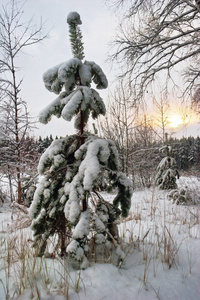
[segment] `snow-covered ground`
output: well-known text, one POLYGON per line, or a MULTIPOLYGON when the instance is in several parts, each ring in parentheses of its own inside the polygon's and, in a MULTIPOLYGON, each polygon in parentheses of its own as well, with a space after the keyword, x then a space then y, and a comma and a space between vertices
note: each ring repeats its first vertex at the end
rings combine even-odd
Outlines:
MULTIPOLYGON (((32 234, 29 228, 21 230, 12 230, 14 226, 11 221, 11 212, 8 207, 0 208, 0 300, 9 299, 18 299, 22 300, 33 299, 49 300, 53 299, 62 300, 67 299, 71 300, 80 299, 98 300, 102 299, 117 300, 129 299, 140 300, 146 299, 151 300, 155 299, 166 300, 195 300, 199 298, 200 292, 200 249, 199 206, 191 204, 186 206, 173 204, 167 197, 167 191, 162 191, 155 189, 147 189, 134 192, 132 199, 132 205, 129 218, 120 221, 119 232, 122 242, 121 246, 126 254, 124 264, 119 268, 114 265, 114 257, 104 256, 100 258, 95 258, 88 269, 79 271, 72 269, 68 263, 59 257, 51 258, 36 258, 32 256, 33 251, 31 247, 32 234)), ((178 182, 179 186, 187 187, 193 195, 193 199, 197 202, 200 194, 200 183, 196 177, 185 178, 181 177, 178 182)), ((102 193, 105 199, 112 200, 114 195, 102 193)))

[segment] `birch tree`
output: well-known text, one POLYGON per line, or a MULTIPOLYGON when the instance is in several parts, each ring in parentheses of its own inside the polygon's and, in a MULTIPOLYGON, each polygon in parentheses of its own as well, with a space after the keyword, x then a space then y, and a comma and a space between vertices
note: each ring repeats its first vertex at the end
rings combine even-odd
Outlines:
POLYGON ((129 155, 132 149, 133 143, 134 122, 136 117, 136 109, 132 107, 132 99, 131 92, 123 81, 120 81, 118 85, 115 89, 113 93, 110 93, 108 100, 108 112, 106 118, 101 119, 99 123, 100 130, 103 136, 106 138, 112 139, 114 141, 119 153, 119 157, 122 170, 126 175, 130 175, 132 173, 129 159, 129 155))
POLYGON ((47 36, 42 34, 43 25, 40 22, 39 26, 35 26, 32 19, 26 23, 23 19, 24 11, 24 3, 12 0, 7 5, 1 6, 0 15, 0 81, 1 103, 1 109, 9 121, 6 126, 6 131, 1 133, 10 141, 10 147, 12 147, 16 160, 15 169, 17 180, 17 197, 18 203, 21 203, 21 195, 22 191, 21 180, 22 167, 21 160, 22 162, 21 145, 23 140, 30 128, 30 120, 26 102, 22 99, 20 94, 22 87, 22 80, 20 77, 18 72, 20 68, 17 64, 17 60, 20 55, 22 55, 26 48, 42 41, 47 36))
POLYGON ((158 99, 154 98, 153 100, 155 107, 155 113, 153 118, 154 120, 154 122, 158 129, 157 128, 157 133, 160 139, 161 139, 164 145, 165 141, 165 138, 166 128, 169 123, 168 117, 169 111, 169 104, 167 98, 161 94, 160 99, 158 99))

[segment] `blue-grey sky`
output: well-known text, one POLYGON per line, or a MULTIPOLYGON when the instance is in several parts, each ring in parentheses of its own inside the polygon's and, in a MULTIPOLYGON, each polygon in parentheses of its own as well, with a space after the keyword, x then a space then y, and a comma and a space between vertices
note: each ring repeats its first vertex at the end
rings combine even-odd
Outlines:
MULTIPOLYGON (((29 111, 32 116, 37 118, 39 112, 58 96, 48 91, 44 86, 42 78, 44 72, 48 69, 62 62, 72 58, 71 48, 69 39, 68 28, 66 21, 68 13, 72 11, 76 11, 80 14, 82 22, 81 28, 84 45, 85 59, 96 62, 102 68, 108 79, 110 88, 115 87, 115 80, 114 71, 107 61, 109 50, 109 44, 114 37, 120 21, 119 11, 115 15, 105 4, 105 0, 27 0, 24 6, 24 21, 29 21, 33 16, 33 23, 38 24, 42 18, 44 25, 44 33, 49 32, 49 37, 41 43, 26 48, 26 53, 19 56, 18 65, 20 69, 18 76, 19 81, 23 77, 22 92, 21 97, 27 102, 29 111)), ((38 128, 34 133, 38 136, 44 136, 52 134, 55 136, 64 136, 73 132, 73 121, 69 122, 53 117, 51 121, 46 125, 37 123, 38 128)), ((181 127, 175 129, 176 136, 180 137, 183 135, 200 135, 199 126, 188 126, 180 131, 181 127)), ((109 89, 99 91, 100 95, 106 102, 109 89)), ((1 0, 0 6, 10 2, 10 0, 1 0)))
MULTIPOLYGON (((85 59, 96 62, 102 68, 110 83, 113 79, 110 66, 106 61, 109 47, 109 43, 114 35, 115 28, 118 24, 116 15, 110 12, 104 0, 28 0, 24 6, 24 21, 30 20, 33 15, 33 23, 39 24, 41 17, 44 23, 44 33, 49 31, 49 38, 40 43, 26 48, 26 54, 20 54, 18 63, 20 70, 18 79, 23 78, 22 93, 22 97, 28 104, 28 109, 31 115, 36 117, 41 110, 58 96, 48 91, 44 86, 42 79, 43 73, 48 69, 56 65, 73 57, 71 51, 68 32, 68 25, 66 21, 68 13, 72 11, 76 11, 80 14, 82 22, 81 29, 83 36, 85 59)), ((41 124, 37 124, 38 129, 35 134, 45 136, 51 133, 58 136, 72 133, 73 129, 73 121, 69 122, 53 117, 51 121, 46 125, 41 124)), ((101 97, 106 98, 108 93, 105 91, 99 91, 101 97)), ((9 0, 1 0, 1 4, 9 3, 9 0)))

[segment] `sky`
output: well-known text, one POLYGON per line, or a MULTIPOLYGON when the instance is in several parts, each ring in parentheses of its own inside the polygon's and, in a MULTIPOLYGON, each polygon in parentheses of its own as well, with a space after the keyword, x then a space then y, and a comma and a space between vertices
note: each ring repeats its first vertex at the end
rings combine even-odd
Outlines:
MULTIPOLYGON (((49 92, 44 86, 42 78, 44 72, 50 68, 73 57, 70 44, 68 30, 68 25, 66 21, 68 13, 72 11, 76 11, 81 15, 82 24, 80 27, 83 36, 85 59, 96 62, 103 70, 107 77, 109 82, 113 81, 113 77, 110 64, 106 61, 108 57, 107 55, 109 47, 109 43, 114 35, 117 19, 116 15, 108 9, 103 0, 27 0, 24 9, 24 20, 29 20, 33 16, 33 23, 40 23, 41 16, 44 23, 44 33, 49 32, 49 37, 42 42, 26 48, 25 54, 21 54, 17 62, 20 68, 18 75, 18 79, 23 78, 21 96, 27 102, 29 111, 31 116, 37 117, 40 111, 44 108, 58 96, 53 93, 49 92)), ((38 129, 34 131, 36 135, 46 136, 52 133, 54 137, 56 136, 64 136, 73 132, 73 121, 69 122, 53 117, 51 121, 46 125, 37 123, 38 129)), ((103 99, 107 97, 107 91, 101 90, 98 92, 103 99)), ((1 0, 1 4, 9 3, 9 0, 1 0)))
MULTIPOLYGON (((20 70, 18 77, 19 80, 23 78, 21 93, 22 99, 27 102, 29 111, 31 116, 37 119, 38 113, 58 96, 48 91, 44 86, 42 78, 44 72, 50 68, 73 57, 70 44, 68 30, 68 25, 66 21, 68 13, 72 11, 76 11, 80 14, 82 22, 81 29, 83 36, 85 59, 96 62, 102 68, 108 79, 109 85, 108 89, 99 91, 100 96, 106 101, 108 97, 109 90, 115 86, 117 82, 115 76, 118 71, 111 68, 111 64, 107 61, 110 48, 110 43, 114 38, 118 26, 120 21, 119 10, 116 15, 113 10, 109 10, 105 0, 27 0, 24 9, 24 21, 30 20, 33 16, 33 23, 38 24, 42 18, 44 25, 43 33, 49 33, 49 37, 42 42, 26 48, 26 52, 20 55, 17 62, 20 70)), ((35 135, 44 137, 51 134, 58 137, 74 133, 74 128, 73 121, 69 122, 53 117, 51 121, 46 125, 37 123, 37 129, 33 131, 35 135)), ((187 136, 192 135, 200 135, 200 125, 194 125, 185 127, 180 125, 173 129, 175 136, 180 137, 183 135, 187 136)), ((9 3, 10 0, 1 0, 1 4, 9 3)))

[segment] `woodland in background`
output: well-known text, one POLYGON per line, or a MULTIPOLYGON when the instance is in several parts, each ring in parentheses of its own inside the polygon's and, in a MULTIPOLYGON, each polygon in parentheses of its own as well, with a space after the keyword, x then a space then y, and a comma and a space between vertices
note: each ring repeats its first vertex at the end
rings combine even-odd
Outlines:
MULTIPOLYGON (((126 89, 122 83, 114 93, 114 104, 110 108, 110 117, 100 126, 101 136, 113 140, 119 152, 119 157, 122 171, 132 179, 134 188, 148 187, 154 184, 156 169, 163 155, 159 150, 164 143, 165 130, 167 125, 168 109, 167 99, 163 94, 168 96, 169 80, 173 79, 173 88, 183 86, 179 82, 175 84, 173 76, 174 67, 179 64, 184 78, 184 89, 180 92, 188 97, 195 103, 197 113, 199 113, 199 35, 200 29, 198 21, 200 8, 198 0, 194 1, 179 0, 175 2, 171 0, 166 1, 120 0, 113 1, 107 0, 106 3, 113 5, 115 9, 125 8, 125 13, 118 30, 117 39, 113 41, 114 48, 111 57, 112 61, 118 62, 124 73, 118 76, 129 84, 126 89), (149 84, 157 80, 156 74, 161 74, 166 75, 167 86, 161 86, 161 94, 155 104, 158 117, 154 122, 161 132, 160 138, 147 119, 144 112, 142 123, 138 125, 135 112, 141 104, 142 96, 147 95, 152 101, 149 84), (143 55, 149 54, 144 63, 143 55), (142 22, 134 22, 135 18, 142 22), (124 62, 129 69, 124 68, 124 62), (186 65, 187 69, 182 68, 186 65)), ((1 8, 0 17, 0 39, 1 43, 0 72, 0 95, 1 99, 0 108, 0 191, 5 181, 9 186, 9 195, 12 201, 16 200, 19 204, 29 198, 31 202, 38 176, 37 166, 40 156, 53 140, 52 136, 38 139, 30 136, 29 132, 33 126, 26 103, 21 97, 21 91, 23 79, 19 77, 17 71, 21 68, 17 64, 17 57, 23 55, 23 48, 39 43, 47 37, 43 32, 43 23, 35 27, 32 18, 29 23, 24 23, 24 10, 19 1, 11 1, 9 5, 1 8), (25 29, 21 33, 21 39, 18 38, 18 25, 25 29)), ((200 171, 200 137, 176 139, 167 137, 179 170, 190 174, 199 175, 200 171)))
MULTIPOLYGON (((150 139, 142 139, 142 135, 137 132, 137 138, 133 139, 129 142, 129 149, 119 147, 119 145, 115 145, 118 147, 121 170, 129 175, 132 180, 134 189, 153 186, 157 167, 163 156, 162 152, 158 151, 163 144, 162 142, 152 138, 150 139), (124 153, 127 153, 128 149, 128 159, 125 159, 124 153)), ((51 135, 44 138, 40 137, 37 139, 34 137, 27 137, 23 139, 23 153, 22 192, 22 200, 26 205, 30 205, 38 178, 37 166, 41 155, 50 145, 54 139, 51 135)), ((172 138, 168 138, 168 142, 172 147, 172 154, 176 161, 178 169, 183 173, 199 176, 200 172, 200 137, 190 137, 186 138, 184 137, 180 139, 172 138)), ((17 181, 15 169, 17 162, 16 157, 13 153, 12 147, 7 140, 0 139, 0 170, 1 190, 2 183, 6 180, 9 184, 9 195, 12 201, 16 200, 15 192, 17 185, 17 181)), ((111 186, 109 190, 113 190, 111 186)))

